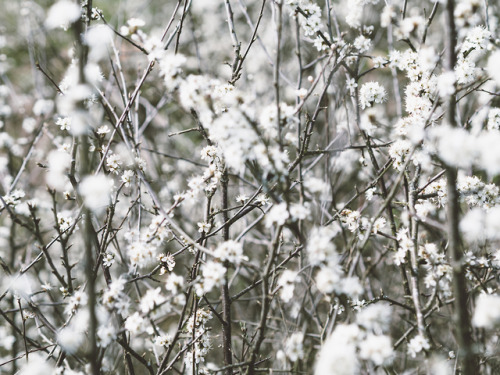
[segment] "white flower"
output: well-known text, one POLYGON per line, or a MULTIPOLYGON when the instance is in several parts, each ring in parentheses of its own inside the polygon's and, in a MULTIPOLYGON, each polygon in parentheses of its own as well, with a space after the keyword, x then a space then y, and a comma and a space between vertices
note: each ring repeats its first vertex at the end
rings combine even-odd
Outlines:
POLYGON ((328 339, 324 342, 318 355, 315 367, 314 375, 352 375, 359 374, 359 362, 357 358, 356 347, 357 339, 360 333, 356 324, 349 325, 338 325, 328 339))
POLYGON ((319 35, 314 38, 313 44, 316 49, 321 52, 321 51, 325 51, 328 50, 329 46, 328 45, 326 41, 325 43, 325 39, 330 40, 329 35, 330 34, 323 34, 324 38, 320 36, 319 35))
POLYGON ((255 202, 257 204, 259 204, 263 206, 268 204, 270 200, 268 196, 266 194, 262 193, 256 197, 255 202))
POLYGON ((211 291, 214 287, 218 287, 222 285, 224 281, 224 276, 227 270, 221 263, 212 261, 207 261, 202 267, 202 277, 200 282, 195 285, 196 289, 196 293, 199 297, 211 291))
POLYGON ((444 259, 444 254, 439 252, 438 248, 435 244, 431 243, 427 243, 419 248, 419 254, 418 252, 419 257, 425 259, 428 263, 433 264, 442 263, 444 259))
POLYGON ((64 351, 70 354, 75 353, 84 342, 85 338, 84 334, 81 330, 75 329, 73 325, 70 325, 57 333, 57 341, 60 346, 64 349, 64 351))
POLYGON ((375 365, 380 366, 391 361, 394 354, 390 338, 385 335, 374 335, 370 334, 361 342, 359 346, 360 350, 360 357, 363 359, 372 361, 375 365))
POLYGON ((488 119, 487 126, 488 130, 500 130, 500 108, 491 108, 488 113, 488 119))
POLYGON ((364 53, 368 51, 371 47, 371 40, 362 35, 359 35, 355 40, 353 44, 355 48, 360 52, 358 53, 364 53))
POLYGON ((170 271, 170 272, 174 269, 176 262, 175 263, 175 258, 169 253, 167 254, 161 254, 158 256, 158 260, 165 266, 167 267, 168 271, 170 271))
POLYGON ((56 125, 60 126, 60 129, 63 130, 68 130, 68 132, 71 128, 71 117, 63 117, 62 119, 60 116, 56 122, 56 125))
POLYGON ((383 217, 379 217, 374 223, 372 228, 372 232, 376 234, 377 233, 378 233, 385 227, 386 223, 386 219, 383 217))
POLYGON ((243 248, 242 243, 231 240, 222 243, 218 246, 214 252, 214 255, 223 261, 227 261, 233 264, 238 265, 240 264, 242 260, 248 260, 248 257, 243 255, 243 248))
POLYGON ((453 375, 455 372, 453 368, 454 361, 449 360, 454 358, 454 352, 450 351, 447 358, 441 357, 436 355, 431 358, 430 362, 429 375, 453 375))
POLYGON ((236 196, 236 202, 239 203, 243 203, 249 199, 249 197, 247 195, 243 194, 236 196))
POLYGON ((57 102, 58 112, 66 114, 71 114, 72 120, 71 133, 74 135, 79 135, 86 134, 89 130, 89 124, 93 121, 89 116, 89 112, 80 108, 80 104, 84 101, 87 101, 92 98, 93 92, 92 88, 86 84, 78 84, 78 71, 76 67, 72 65, 69 69, 67 75, 60 84, 64 95, 58 97, 57 102))
POLYGON ((209 232, 211 228, 211 224, 206 222, 199 222, 198 224, 197 222, 198 228, 198 232, 203 233, 207 233, 209 232))
POLYGON ((286 203, 283 202, 272 207, 270 211, 268 213, 266 219, 266 227, 270 227, 275 223, 278 225, 284 225, 286 221, 290 216, 289 212, 288 212, 286 203))
POLYGON ((336 252, 336 248, 332 240, 336 234, 336 231, 331 227, 316 227, 312 229, 307 246, 307 251, 310 263, 313 265, 318 265, 323 262, 331 262, 336 263, 338 256, 336 252))
POLYGON ((291 217, 295 220, 302 220, 307 219, 310 215, 310 208, 308 203, 303 204, 297 203, 292 203, 290 206, 290 213, 291 217))
POLYGON ((370 201, 373 199, 374 194, 376 190, 376 188, 371 188, 367 190, 366 189, 365 195, 367 200, 370 201))
POLYGON ((430 349, 430 345, 427 339, 420 335, 418 335, 413 338, 410 341, 408 345, 408 352, 412 358, 415 358, 417 354, 421 352, 422 350, 426 350, 430 349))
POLYGON ((435 50, 433 47, 422 47, 418 52, 418 62, 422 68, 426 71, 432 71, 436 66, 439 60, 439 55, 435 50))
POLYGON ((78 189, 84 200, 85 205, 91 210, 99 214, 110 202, 111 198, 111 190, 114 182, 108 177, 103 174, 98 174, 85 177, 81 183, 78 189))
POLYGON ((64 311, 68 314, 74 314, 77 310, 78 308, 82 306, 86 306, 88 301, 88 297, 86 293, 83 291, 79 290, 74 293, 69 299, 68 303, 64 311))
POLYGON ((368 330, 372 331, 377 334, 380 334, 389 328, 389 324, 391 319, 392 311, 391 307, 385 303, 378 303, 376 304, 372 304, 364 308, 357 314, 356 318, 356 322, 361 326, 368 330))
POLYGON ((331 267, 322 267, 317 274, 315 278, 316 285, 319 291, 324 294, 328 294, 332 293, 335 289, 339 287, 340 280, 343 274, 339 266, 331 267))
POLYGON ((107 125, 103 125, 99 127, 98 127, 96 131, 96 133, 100 136, 104 136, 106 134, 110 133, 110 130, 108 126, 107 125))
POLYGON ((354 276, 352 277, 343 277, 338 288, 338 293, 342 293, 346 295, 352 299, 357 298, 358 298, 361 293, 363 293, 363 288, 360 281, 358 277, 354 276))
POLYGON ((115 260, 115 254, 109 251, 108 251, 104 254, 103 259, 103 265, 108 268, 112 266, 115 260))
POLYGON ((61 0, 56 3, 50 8, 46 19, 45 24, 47 28, 52 29, 60 27, 66 30, 73 23, 77 21, 80 17, 81 11, 81 7, 73 1, 65 0, 61 0))
POLYGON ((125 170, 123 173, 122 177, 121 175, 121 180, 125 187, 129 187, 132 181, 133 175, 134 177, 134 172, 131 170, 125 170))
POLYGON ((358 85, 355 80, 354 78, 348 78, 346 81, 346 89, 348 89, 350 91, 351 95, 354 95, 355 90, 358 85))
POLYGON ((107 156, 106 161, 106 166, 108 167, 109 171, 113 173, 118 174, 118 170, 120 166, 122 163, 120 156, 117 154, 111 153, 107 156))
MULTIPOLYGON (((23 119, 22 125, 23 131, 24 129, 27 133, 31 133, 36 129, 37 123, 35 119, 31 117, 27 117, 23 119)), ((1 124, 0 127, 1 129, 1 124)))
POLYGON ((303 183, 304 187, 312 193, 316 194, 317 193, 321 194, 320 195, 320 199, 328 199, 328 195, 329 185, 322 179, 314 177, 311 176, 304 180, 303 183))
POLYGON ((297 95, 300 99, 304 99, 308 92, 308 90, 304 88, 302 88, 295 91, 296 97, 297 95))
POLYGON ((64 211, 57 213, 57 220, 60 232, 64 232, 66 231, 73 226, 74 222, 71 211, 64 211))
POLYGON ((151 263, 154 259, 156 255, 157 247, 150 242, 140 241, 134 241, 129 244, 128 249, 128 254, 130 261, 132 265, 136 265, 140 267, 144 267, 151 263))
POLYGON ((287 365, 286 364, 286 355, 284 351, 280 349, 276 352, 276 358, 278 362, 279 363, 283 366, 287 365))
POLYGON ((355 232, 359 227, 360 223, 361 215, 359 211, 352 211, 348 209, 346 209, 341 212, 341 218, 343 223, 347 224, 348 228, 351 232, 355 232))
POLYGON ((475 81, 477 68, 472 60, 467 58, 462 58, 464 59, 459 59, 455 67, 455 74, 457 79, 457 83, 466 85, 471 83, 475 81))
POLYGON ((437 86, 439 94, 442 98, 445 98, 449 96, 454 94, 456 89, 455 87, 456 79, 455 73, 453 71, 449 71, 444 73, 437 77, 437 86))
POLYGON ((396 31, 397 37, 401 39, 405 39, 409 38, 412 33, 418 33, 424 24, 425 26, 425 21, 423 17, 419 16, 414 16, 408 17, 401 21, 399 27, 396 31))
POLYGON ((124 325, 125 329, 130 332, 136 334, 142 333, 146 328, 146 323, 144 319, 145 318, 142 318, 138 312, 135 312, 135 313, 127 318, 124 325))
POLYGON ((477 297, 476 302, 476 306, 473 317, 472 322, 474 326, 481 328, 492 328, 500 323, 500 295, 493 295, 482 293, 477 297))
POLYGON ((89 46, 89 59, 94 62, 97 62, 102 59, 106 57, 108 53, 108 47, 111 43, 113 35, 113 33, 110 28, 104 25, 98 25, 89 28, 85 34, 84 39, 85 43, 89 46))
POLYGON ((211 162, 217 157, 220 155, 220 151, 216 146, 210 145, 203 148, 200 153, 202 161, 203 160, 205 160, 211 162))
POLYGON ((21 366, 20 371, 16 372, 16 375, 40 375, 55 374, 56 370, 53 365, 51 361, 47 361, 46 356, 41 355, 36 352, 34 353, 30 353, 29 359, 28 357, 21 366))
POLYGON ((386 92, 383 86, 382 86, 377 82, 369 82, 362 85, 359 91, 359 99, 360 105, 362 109, 369 107, 376 103, 383 103, 386 97, 386 92))
POLYGON ((477 59, 487 48, 489 40, 491 36, 491 32, 481 26, 476 26, 469 31, 461 47, 460 51, 459 56, 463 58, 467 53, 467 57, 473 59, 477 59))
MULTIPOLYGON (((96 62, 88 62, 86 66, 85 67, 85 75, 86 79, 89 83, 97 86, 99 83, 103 81, 104 77, 104 76, 99 66, 96 62)), ((97 99, 93 93, 88 99, 87 97, 87 105, 97 99)))
POLYGON ((49 153, 48 158, 48 162, 49 170, 46 176, 46 183, 52 188, 58 191, 62 191, 66 188, 66 183, 70 180, 66 177, 66 173, 69 168, 71 164, 71 156, 67 152, 56 150, 54 150, 49 153))
POLYGON ((172 341, 172 337, 169 333, 158 336, 157 335, 154 339, 154 344, 158 346, 168 347, 171 345, 172 341))
POLYGON ((389 150, 389 154, 393 160, 393 164, 394 168, 401 171, 405 163, 405 158, 409 153, 411 149, 412 145, 410 141, 401 139, 397 139, 390 147, 389 150))
POLYGON ((8 195, 4 196, 3 198, 6 204, 10 206, 15 206, 19 204, 21 199, 25 196, 25 192, 21 189, 17 189, 13 191, 8 195))
POLYGON ((500 71, 498 68, 500 65, 500 50, 499 52, 498 50, 493 53, 490 56, 488 60, 487 67, 487 71, 490 76, 495 82, 497 86, 500 86, 500 71))
POLYGON ((293 362, 297 361, 298 359, 302 359, 304 355, 303 348, 303 341, 304 337, 303 333, 299 332, 295 332, 286 340, 285 349, 285 353, 288 358, 293 362))
POLYGON ((184 278, 174 273, 170 273, 166 281, 165 288, 169 291, 174 294, 177 294, 180 288, 181 289, 184 285, 184 278))
POLYGON ((347 14, 345 19, 347 24, 352 28, 356 28, 360 27, 363 13, 363 1, 361 0, 355 0, 351 2, 350 2, 347 10, 347 14))
POLYGON ((166 298, 162 295, 160 286, 154 289, 148 289, 144 296, 141 299, 139 306, 142 313, 146 314, 154 310, 160 305, 166 301, 166 298))
POLYGON ((102 347, 106 347, 112 343, 112 341, 116 339, 117 335, 116 329, 112 326, 114 325, 108 323, 108 324, 101 325, 96 332, 98 340, 97 342, 98 346, 102 347))
POLYGON ((181 83, 182 79, 182 68, 186 62, 186 58, 180 54, 176 54, 168 53, 161 58, 159 62, 160 75, 164 77, 164 82, 167 90, 172 91, 181 83))
POLYGON ((127 22, 127 26, 123 26, 120 28, 120 32, 125 35, 129 35, 133 34, 137 32, 139 28, 143 27, 146 23, 142 19, 134 18, 130 18, 127 22))
POLYGON ((392 67, 400 67, 402 63, 403 57, 402 53, 400 51, 396 50, 391 50, 389 54, 389 59, 391 68, 392 67))
MULTIPOLYGON (((307 17, 301 17, 300 20, 301 27, 302 27, 306 36, 311 36, 320 30, 323 26, 321 20, 321 9, 318 5, 313 2, 309 1, 300 1, 300 4, 305 14, 307 14, 307 17)), ((298 6, 293 3, 289 3, 290 6, 298 6)))
POLYGON ((294 290, 294 283, 298 280, 298 276, 297 272, 289 270, 285 270, 281 275, 277 283, 280 288, 280 298, 286 303, 292 299, 294 290))
POLYGON ((47 282, 41 285, 41 289, 45 291, 50 291, 54 288, 53 287, 49 282, 47 282))
POLYGON ((415 210, 418 217, 423 221, 425 221, 425 219, 428 215, 433 213, 436 209, 436 208, 433 204, 428 201, 424 201, 424 202, 417 204, 415 204, 415 210))

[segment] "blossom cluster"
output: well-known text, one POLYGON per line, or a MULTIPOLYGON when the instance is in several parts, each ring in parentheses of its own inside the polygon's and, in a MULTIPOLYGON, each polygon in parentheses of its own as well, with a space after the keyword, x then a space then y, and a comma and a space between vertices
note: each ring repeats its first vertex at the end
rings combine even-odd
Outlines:
POLYGON ((420 4, 403 1, 356 0, 216 1, 159 2, 102 2, 58 0, 53 3, 28 1, 6 3, 0 17, 0 284, 4 286, 0 299, 0 374, 159 374, 312 373, 316 375, 397 373, 492 374, 497 371, 500 318, 500 206, 499 5, 475 0, 437 1, 420 4))

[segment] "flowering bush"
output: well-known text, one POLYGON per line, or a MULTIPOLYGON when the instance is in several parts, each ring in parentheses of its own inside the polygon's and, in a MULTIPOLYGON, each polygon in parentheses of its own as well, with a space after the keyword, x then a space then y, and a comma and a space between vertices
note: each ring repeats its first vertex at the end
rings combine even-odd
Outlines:
POLYGON ((204 0, 99 2, 62 0, 54 1, 4 1, 0 18, 0 211, 0 374, 237 374, 276 373, 329 375, 342 374, 493 374, 499 372, 500 270, 500 101, 499 4, 474 0, 397 1, 359 0, 204 0))

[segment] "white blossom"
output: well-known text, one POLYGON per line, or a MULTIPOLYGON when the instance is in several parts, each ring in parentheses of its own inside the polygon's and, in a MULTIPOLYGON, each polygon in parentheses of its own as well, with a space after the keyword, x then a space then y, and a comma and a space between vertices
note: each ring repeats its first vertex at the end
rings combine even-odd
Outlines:
POLYGON ((19 375, 43 375, 56 373, 55 372, 54 364, 46 360, 45 356, 39 354, 36 352, 30 355, 23 363, 20 369, 17 373, 19 375))
POLYGON ((57 342, 66 352, 71 354, 76 352, 85 341, 85 334, 80 330, 76 330, 73 325, 65 328, 58 332, 57 337, 57 342))
POLYGON ((340 287, 340 283, 342 275, 342 273, 338 266, 337 267, 333 267, 321 267, 316 275, 315 279, 316 285, 319 291, 325 294, 331 294, 335 289, 340 287))
POLYGON ((295 286, 294 283, 298 281, 298 276, 297 272, 289 270, 285 270, 281 275, 278 280, 277 284, 280 288, 280 298, 286 303, 290 301, 293 297, 293 294, 295 286))
POLYGON ((117 174, 119 173, 119 169, 121 164, 122 164, 121 157, 117 154, 113 153, 109 153, 106 159, 106 165, 108 168, 110 172, 117 174))
POLYGON ((495 294, 491 294, 481 293, 476 300, 476 308, 475 308, 472 320, 473 325, 480 328, 492 328, 500 324, 500 295, 495 294))
POLYGON ((158 287, 154 289, 148 289, 141 299, 139 306, 142 313, 146 314, 152 311, 160 305, 164 303, 166 300, 165 296, 162 295, 161 288, 158 287))
POLYGON ((202 277, 200 281, 196 284, 196 292, 199 297, 211 291, 214 287, 218 287, 222 285, 224 281, 224 277, 227 270, 221 263, 212 261, 207 261, 202 267, 202 277))
POLYGON ((151 243, 140 241, 134 241, 129 244, 127 253, 130 259, 131 265, 136 265, 140 267, 144 267, 148 265, 156 258, 157 248, 151 243))
POLYGON ((341 325, 337 326, 329 338, 323 343, 316 361, 314 375, 354 375, 359 373, 359 361, 356 354, 357 350, 356 345, 358 337, 360 333, 357 325, 352 324, 350 325, 341 325))
POLYGON ((60 126, 60 129, 63 130, 70 130, 71 128, 71 117, 59 117, 57 121, 56 120, 56 125, 60 126))
POLYGON ((427 339, 420 335, 416 335, 418 336, 413 337, 408 344, 408 352, 412 358, 415 358, 417 354, 423 351, 423 350, 427 350, 430 349, 430 345, 427 339))
POLYGON ((498 67, 500 63, 500 50, 499 52, 498 50, 493 53, 490 56, 488 60, 487 67, 487 71, 489 75, 495 82, 497 86, 500 86, 500 73, 498 67))
POLYGON ((92 61, 97 62, 106 57, 108 53, 108 49, 111 43, 112 38, 113 34, 112 30, 108 27, 104 25, 97 25, 89 28, 86 32, 84 38, 85 43, 89 46, 89 59, 92 61))
POLYGON ((137 312, 135 312, 135 313, 129 316, 125 321, 125 322, 124 326, 126 330, 134 334, 138 334, 144 332, 147 328, 145 319, 137 312))
POLYGON ((377 82, 369 82, 362 85, 359 91, 359 99, 360 105, 362 109, 373 106, 373 104, 378 103, 383 103, 386 98, 386 92, 383 86, 382 86, 377 82))
POLYGON ((214 252, 214 255, 223 261, 227 261, 232 264, 238 265, 244 260, 248 260, 248 257, 243 255, 243 248, 242 243, 231 240, 222 243, 218 246, 214 252))
POLYGON ((50 187, 59 191, 63 191, 69 181, 66 174, 69 169, 71 165, 71 157, 68 153, 63 151, 54 150, 49 153, 48 158, 48 162, 49 170, 46 176, 46 182, 50 187))
POLYGON ((309 240, 307 246, 307 251, 309 259, 312 265, 318 265, 323 262, 336 262, 338 257, 333 239, 337 232, 331 227, 314 227, 309 236, 309 240))
POLYGON ((172 341, 172 336, 169 334, 165 334, 157 336, 154 339, 154 344, 158 346, 168 347, 171 345, 172 341))
POLYGON ((99 347, 106 347, 108 346, 116 339, 117 335, 116 329, 114 328, 112 324, 104 324, 106 325, 101 325, 97 330, 96 334, 97 334, 98 341, 97 342, 99 347))
POLYGON ((50 7, 45 23, 45 25, 50 29, 60 27, 67 30, 71 24, 77 21, 80 17, 81 7, 72 1, 66 0, 60 0, 50 7))
POLYGON ((114 182, 108 177, 103 174, 96 174, 98 175, 88 176, 83 179, 79 186, 79 192, 83 197, 85 205, 91 210, 97 213, 102 212, 105 207, 110 203, 111 197, 111 190, 114 182))
POLYGON ((379 366, 390 363, 392 359, 394 353, 390 338, 385 335, 374 335, 370 334, 359 344, 360 350, 360 357, 363 359, 372 361, 375 365, 379 366))
POLYGON ((293 362, 303 358, 304 354, 303 347, 304 334, 300 332, 295 332, 286 340, 285 349, 285 353, 288 358, 293 362))
POLYGON ((364 308, 357 314, 356 318, 356 322, 361 326, 368 330, 372 331, 377 334, 380 334, 388 329, 392 314, 392 309, 388 304, 384 303, 377 303, 368 306, 364 308))
POLYGON ((135 173, 131 170, 125 170, 122 175, 121 178, 121 180, 125 187, 129 187, 131 184, 134 174, 135 173))
POLYGON ((288 212, 286 203, 283 202, 272 207, 270 211, 268 213, 266 217, 266 227, 270 227, 275 223, 278 225, 284 225, 286 221, 290 216, 289 212, 288 212))

